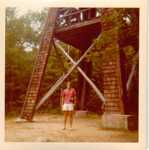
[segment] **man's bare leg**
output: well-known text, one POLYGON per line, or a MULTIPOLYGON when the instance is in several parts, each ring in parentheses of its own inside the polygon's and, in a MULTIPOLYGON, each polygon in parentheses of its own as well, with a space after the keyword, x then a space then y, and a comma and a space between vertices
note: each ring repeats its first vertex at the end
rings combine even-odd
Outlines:
POLYGON ((67 122, 68 115, 68 111, 64 111, 64 128, 63 128, 65 131, 67 122))
POLYGON ((72 129, 73 121, 73 111, 71 111, 69 112, 70 122, 70 129, 72 129))

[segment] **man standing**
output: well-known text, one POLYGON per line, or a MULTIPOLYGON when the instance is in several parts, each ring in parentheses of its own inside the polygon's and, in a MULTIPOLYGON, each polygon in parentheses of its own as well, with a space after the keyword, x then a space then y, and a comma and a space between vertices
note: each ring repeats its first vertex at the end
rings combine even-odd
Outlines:
POLYGON ((66 126, 68 118, 69 118, 70 122, 70 129, 72 129, 73 120, 74 108, 75 104, 76 106, 76 93, 75 89, 71 87, 71 82, 69 81, 67 81, 67 85, 66 89, 64 89, 61 93, 61 103, 62 111, 64 111, 64 126, 63 130, 67 129, 66 128, 66 126))

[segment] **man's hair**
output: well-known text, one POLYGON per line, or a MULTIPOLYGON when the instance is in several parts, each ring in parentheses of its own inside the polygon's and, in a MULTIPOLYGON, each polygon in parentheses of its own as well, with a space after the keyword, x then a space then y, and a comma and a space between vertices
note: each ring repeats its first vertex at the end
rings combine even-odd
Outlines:
POLYGON ((69 78, 68 80, 67 78, 66 83, 70 82, 71 84, 71 80, 69 78))
POLYGON ((71 81, 69 79, 66 83, 66 84, 69 83, 71 84, 71 81))

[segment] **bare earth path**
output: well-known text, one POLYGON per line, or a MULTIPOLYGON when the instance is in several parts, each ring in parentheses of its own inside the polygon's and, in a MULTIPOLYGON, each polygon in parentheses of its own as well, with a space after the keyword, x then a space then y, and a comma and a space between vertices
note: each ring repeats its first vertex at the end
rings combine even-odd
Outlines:
POLYGON ((93 116, 79 118, 75 118, 74 121, 74 129, 70 131, 69 127, 67 130, 62 130, 63 126, 63 116, 61 115, 50 115, 45 114, 43 115, 36 115, 35 118, 36 121, 31 123, 16 123, 15 120, 17 118, 12 117, 6 118, 5 127, 6 128, 5 132, 5 140, 8 142, 137 142, 138 138, 138 136, 137 131, 131 131, 111 130, 106 130, 101 128, 100 124, 100 117, 95 115, 93 116))

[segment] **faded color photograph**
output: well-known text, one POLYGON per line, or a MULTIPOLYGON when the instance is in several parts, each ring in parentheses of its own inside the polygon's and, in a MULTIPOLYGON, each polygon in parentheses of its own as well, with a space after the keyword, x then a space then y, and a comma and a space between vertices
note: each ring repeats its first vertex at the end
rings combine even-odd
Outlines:
POLYGON ((138 128, 139 120, 138 116, 139 108, 139 93, 138 89, 139 85, 139 8, 73 8, 64 7, 64 8, 37 8, 30 9, 26 8, 22 9, 18 7, 7 7, 5 19, 5 122, 5 141, 8 142, 98 142, 138 142, 138 128))

